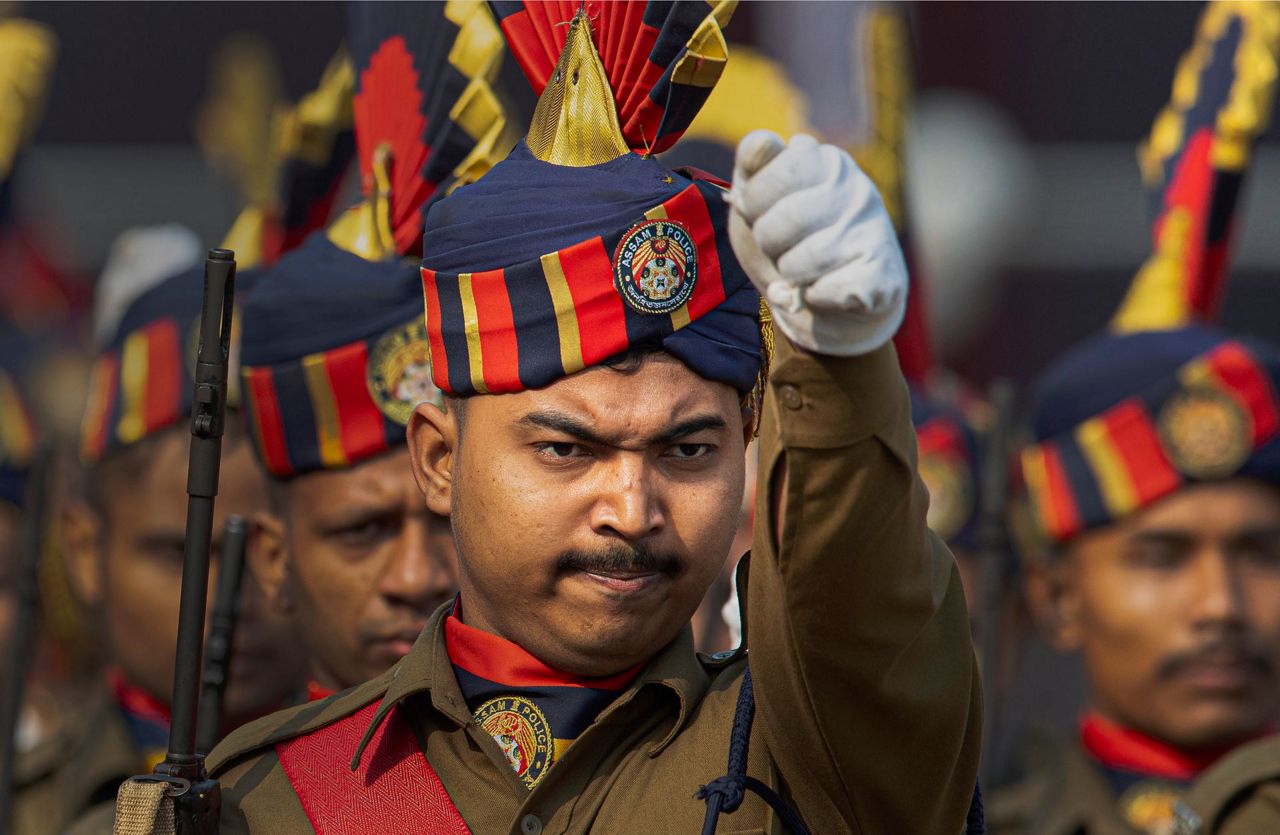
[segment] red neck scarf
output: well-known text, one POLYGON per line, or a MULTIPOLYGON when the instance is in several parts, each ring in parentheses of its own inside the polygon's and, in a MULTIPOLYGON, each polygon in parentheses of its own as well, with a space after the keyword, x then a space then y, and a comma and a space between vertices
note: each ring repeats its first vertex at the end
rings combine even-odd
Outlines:
POLYGON ((580 734, 621 694, 639 672, 642 664, 608 677, 586 678, 549 667, 512 642, 462 623, 458 606, 445 622, 446 647, 461 691, 476 723, 485 729, 500 746, 509 764, 526 787, 533 788, 580 734))
POLYGON ((447 617, 445 624, 446 646, 450 660, 454 665, 489 681, 516 687, 561 686, 620 691, 626 688, 643 667, 643 663, 615 675, 601 678, 583 677, 555 669, 543 663, 513 642, 463 623, 458 617, 459 611, 455 606, 455 612, 447 617))
POLYGON ((1081 742, 1090 755, 1104 766, 1182 782, 1191 780, 1241 743, 1235 743, 1194 752, 1187 752, 1134 730, 1123 727, 1103 717, 1096 712, 1089 712, 1081 721, 1081 742))
POLYGON ((108 684, 116 700, 124 710, 133 716, 167 726, 170 721, 170 707, 161 700, 126 681, 121 670, 114 667, 107 670, 106 675, 108 684))

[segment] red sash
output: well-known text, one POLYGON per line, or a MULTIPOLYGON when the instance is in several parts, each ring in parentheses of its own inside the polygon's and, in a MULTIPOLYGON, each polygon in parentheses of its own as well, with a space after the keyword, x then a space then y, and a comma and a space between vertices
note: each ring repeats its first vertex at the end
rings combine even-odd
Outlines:
POLYGON ((392 711, 373 736, 354 772, 349 762, 379 707, 376 702, 319 730, 277 744, 275 752, 317 835, 420 835, 470 835, 470 831, 439 778, 418 747, 415 737, 397 708, 392 711))

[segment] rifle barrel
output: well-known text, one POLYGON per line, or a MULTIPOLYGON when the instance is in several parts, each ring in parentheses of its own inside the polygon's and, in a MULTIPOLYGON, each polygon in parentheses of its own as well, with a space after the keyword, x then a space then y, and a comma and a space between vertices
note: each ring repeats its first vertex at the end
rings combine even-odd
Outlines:
POLYGON ((197 725, 197 752, 207 754, 219 740, 223 724, 223 697, 229 680, 235 633, 239 610, 239 598, 245 560, 245 550, 248 525, 242 517, 232 515, 225 524, 219 563, 218 578, 205 646, 205 656, 197 725))
POLYGON ((182 578, 169 747, 165 760, 156 772, 193 781, 202 779, 203 760, 196 750, 196 727, 201 675, 214 505, 217 494, 226 397, 235 273, 234 255, 230 250, 211 249, 206 260, 200 339, 195 374, 187 491, 189 495, 182 578))

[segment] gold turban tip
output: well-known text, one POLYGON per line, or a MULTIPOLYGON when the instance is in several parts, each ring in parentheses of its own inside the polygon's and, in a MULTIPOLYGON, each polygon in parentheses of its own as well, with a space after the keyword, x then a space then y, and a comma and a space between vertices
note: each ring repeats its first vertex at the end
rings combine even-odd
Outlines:
POLYGON ((538 100, 527 139, 528 146, 537 159, 557 165, 573 167, 586 167, 610 161, 630 152, 620 128, 613 94, 603 65, 592 40, 590 24, 584 11, 580 9, 571 22, 566 43, 554 72, 538 100))

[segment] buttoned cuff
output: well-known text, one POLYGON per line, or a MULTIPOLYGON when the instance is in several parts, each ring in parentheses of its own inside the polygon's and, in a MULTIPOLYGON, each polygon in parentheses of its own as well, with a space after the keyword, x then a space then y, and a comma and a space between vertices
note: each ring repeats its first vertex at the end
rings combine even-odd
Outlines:
POLYGON ((784 447, 837 448, 850 445, 884 431, 898 421, 909 421, 909 399, 894 347, 890 342, 870 353, 852 357, 836 357, 811 353, 794 345, 781 331, 775 328, 775 350, 767 394, 778 420, 778 432, 784 447))

